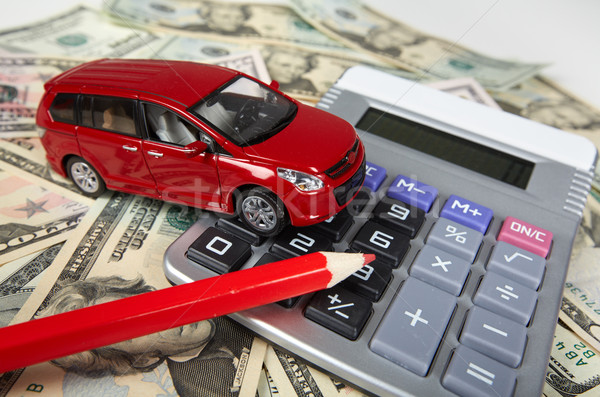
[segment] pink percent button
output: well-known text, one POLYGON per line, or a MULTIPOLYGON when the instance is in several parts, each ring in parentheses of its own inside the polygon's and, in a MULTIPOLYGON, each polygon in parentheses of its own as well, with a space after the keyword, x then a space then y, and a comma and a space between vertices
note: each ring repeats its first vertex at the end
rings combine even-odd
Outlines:
POLYGON ((497 240, 506 242, 513 245, 545 258, 549 251, 551 245, 553 234, 549 231, 523 221, 513 217, 508 216, 505 220, 498 236, 497 240))

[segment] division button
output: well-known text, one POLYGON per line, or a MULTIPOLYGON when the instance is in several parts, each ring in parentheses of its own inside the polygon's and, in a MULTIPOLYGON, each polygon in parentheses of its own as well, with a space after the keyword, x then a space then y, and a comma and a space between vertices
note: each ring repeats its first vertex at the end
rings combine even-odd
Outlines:
POLYGON ((516 382, 516 371, 494 360, 463 345, 460 345, 454 352, 442 380, 442 385, 447 389, 463 397, 509 397, 513 395, 516 382))
POLYGON ((457 302, 455 297, 415 278, 409 276, 402 286, 400 291, 386 312, 370 343, 370 349, 375 353, 411 371, 420 376, 426 376, 457 302))
POLYGON ((501 275, 488 271, 484 277, 472 301, 478 306, 482 307, 500 315, 507 317, 523 325, 527 325, 534 311, 537 301, 537 292, 501 275))

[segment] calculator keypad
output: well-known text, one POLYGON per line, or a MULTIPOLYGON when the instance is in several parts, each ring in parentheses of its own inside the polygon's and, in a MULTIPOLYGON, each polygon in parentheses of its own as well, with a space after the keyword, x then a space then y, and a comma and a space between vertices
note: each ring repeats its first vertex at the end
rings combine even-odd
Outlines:
POLYGON ((552 241, 552 233, 513 217, 494 220, 502 226, 496 239, 489 232, 494 216, 493 210, 459 195, 449 195, 438 214, 432 210, 434 201, 441 200, 437 188, 399 174, 385 192, 380 191, 388 172, 383 167, 367 162, 365 187, 344 211, 317 225, 305 228, 288 227, 276 237, 266 240, 247 231, 234 219, 220 219, 215 227, 209 227, 188 247, 187 258, 193 262, 221 273, 237 269, 259 248, 263 253, 256 266, 282 259, 318 251, 336 250, 375 253, 378 258, 332 289, 317 292, 305 300, 297 297, 277 303, 291 311, 301 305, 304 321, 310 321, 350 341, 364 340, 371 352, 397 366, 423 377, 430 373, 448 329, 454 321, 461 324, 453 346, 443 359, 446 363, 440 377, 440 384, 449 391, 465 396, 512 395, 516 380, 515 368, 521 365, 527 342, 527 330, 533 316, 546 269, 546 260, 552 241), (486 263, 474 275, 473 267, 482 260, 486 263), (467 283, 476 284, 468 290, 466 309, 464 302, 467 283), (477 260, 489 240, 485 258, 477 260), (396 277, 401 278, 395 289, 389 287, 396 277), (376 322, 367 334, 364 329, 372 322, 376 322), (381 308, 380 302, 386 302, 387 307, 381 308))

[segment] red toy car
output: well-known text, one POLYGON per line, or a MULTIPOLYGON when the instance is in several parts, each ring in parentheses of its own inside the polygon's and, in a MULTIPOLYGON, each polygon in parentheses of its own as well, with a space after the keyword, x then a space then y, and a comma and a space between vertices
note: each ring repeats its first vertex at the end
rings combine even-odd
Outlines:
POLYGON ((154 60, 120 60, 104 59, 79 65, 48 81, 37 114, 37 124, 44 130, 42 140, 50 164, 60 174, 70 177, 85 194, 98 197, 106 188, 153 197, 229 214, 237 213, 250 228, 263 236, 278 233, 288 222, 296 226, 311 225, 329 218, 348 204, 361 186, 365 173, 364 147, 353 127, 342 119, 315 108, 302 104, 278 91, 276 81, 269 86, 238 71, 216 66, 189 62, 154 60))

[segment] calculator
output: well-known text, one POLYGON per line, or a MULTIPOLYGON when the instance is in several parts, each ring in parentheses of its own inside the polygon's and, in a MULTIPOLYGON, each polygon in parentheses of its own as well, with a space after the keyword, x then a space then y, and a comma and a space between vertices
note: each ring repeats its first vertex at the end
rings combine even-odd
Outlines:
POLYGON ((179 284, 216 275, 230 269, 246 268, 316 251, 328 251, 376 253, 377 259, 333 288, 233 314, 229 316, 286 351, 369 394, 384 396, 533 396, 542 394, 571 249, 591 185, 597 157, 595 146, 586 139, 495 109, 489 108, 371 68, 359 66, 348 69, 316 105, 354 124, 365 146, 367 164, 364 185, 346 209, 326 221, 306 228, 289 227, 275 237, 263 238, 245 229, 239 221, 206 213, 167 249, 164 260, 165 274, 172 283, 179 284), (215 250, 214 241, 223 243, 215 250))

